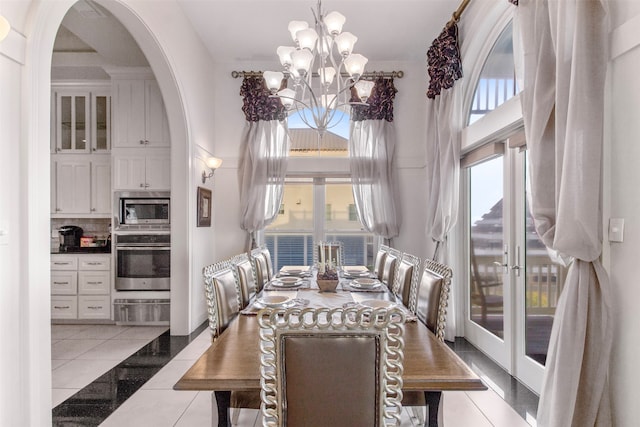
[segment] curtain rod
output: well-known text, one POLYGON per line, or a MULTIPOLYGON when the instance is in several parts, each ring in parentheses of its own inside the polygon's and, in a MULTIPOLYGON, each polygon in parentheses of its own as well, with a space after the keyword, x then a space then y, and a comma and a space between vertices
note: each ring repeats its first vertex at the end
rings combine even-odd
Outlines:
MULTIPOLYGON (((377 71, 370 72, 365 72, 360 78, 372 78, 376 77, 391 78, 403 78, 405 72, 401 71, 393 71, 389 72, 377 71)), ((234 78, 249 77, 253 77, 262 76, 262 71, 232 71, 230 75, 234 78)), ((345 73, 340 74, 344 77, 349 77, 349 75, 345 73)), ((317 73, 313 73, 314 78, 318 76, 317 73)))
POLYGON ((446 25, 448 27, 457 23, 459 20, 462 14, 470 2, 470 0, 463 0, 458 7, 453 13, 451 18, 446 25))

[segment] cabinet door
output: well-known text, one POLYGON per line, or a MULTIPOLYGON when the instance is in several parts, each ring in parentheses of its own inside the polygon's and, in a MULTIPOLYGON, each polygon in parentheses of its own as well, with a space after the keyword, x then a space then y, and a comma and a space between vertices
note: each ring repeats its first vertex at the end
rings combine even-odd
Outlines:
POLYGON ((113 126, 112 143, 114 147, 142 147, 145 143, 145 81, 141 79, 124 79, 113 81, 112 90, 113 116, 113 126))
POLYGON ((114 189, 121 190, 136 190, 145 189, 146 182, 145 175, 145 156, 116 156, 113 158, 114 184, 114 189))
POLYGON ((96 152, 109 152, 111 145, 111 99, 109 91, 95 91, 91 93, 91 141, 91 151, 96 152))
POLYGON ((56 163, 56 204, 55 213, 60 214, 77 214, 90 213, 90 197, 91 187, 90 183, 91 175, 91 167, 89 161, 59 160, 56 163))
POLYGON ((111 165, 109 159, 103 159, 101 160, 93 160, 91 163, 91 213, 98 214, 110 215, 111 211, 111 165))
POLYGON ((51 271, 51 295, 76 295, 77 291, 77 273, 74 271, 51 271))
POLYGON ((170 144, 169 130, 167 117, 163 100, 158 84, 155 80, 145 80, 145 125, 146 145, 153 147, 168 147, 170 144))
POLYGON ((51 319, 76 319, 78 316, 78 296, 51 296, 51 319))
POLYGON ((110 295, 110 271, 78 271, 78 293, 85 295, 110 295))
POLYGON ((170 157, 166 155, 159 155, 157 156, 148 156, 146 160, 146 179, 147 189, 152 190, 169 190, 171 185, 171 176, 170 178, 171 162, 170 157))
POLYGON ((56 151, 60 153, 63 152, 89 152, 90 146, 89 124, 90 116, 90 94, 86 92, 62 91, 57 91, 55 96, 56 98, 55 121, 56 127, 56 151))
POLYGON ((110 319, 111 315, 110 316, 111 310, 110 311, 111 302, 109 296, 88 296, 80 295, 78 298, 78 318, 83 319, 110 319))

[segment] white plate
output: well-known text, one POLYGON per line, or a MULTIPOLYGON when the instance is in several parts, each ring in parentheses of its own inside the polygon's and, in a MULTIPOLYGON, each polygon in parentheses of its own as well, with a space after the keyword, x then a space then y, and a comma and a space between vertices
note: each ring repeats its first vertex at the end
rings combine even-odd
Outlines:
POLYGON ((396 306, 396 303, 390 301, 382 300, 378 300, 372 299, 370 300, 365 300, 361 302, 361 305, 372 308, 390 308, 396 306))
POLYGON ((373 287, 377 286, 381 283, 379 280, 370 278, 360 278, 356 279, 351 282, 354 286, 362 288, 373 287))
POLYGON ((260 298, 255 302, 265 307, 281 307, 285 306, 293 300, 290 297, 282 295, 268 295, 260 298))
POLYGON ((277 287, 285 288, 290 287, 295 287, 303 284, 305 282, 301 279, 296 277, 281 277, 283 278, 278 278, 271 281, 272 286, 277 287))

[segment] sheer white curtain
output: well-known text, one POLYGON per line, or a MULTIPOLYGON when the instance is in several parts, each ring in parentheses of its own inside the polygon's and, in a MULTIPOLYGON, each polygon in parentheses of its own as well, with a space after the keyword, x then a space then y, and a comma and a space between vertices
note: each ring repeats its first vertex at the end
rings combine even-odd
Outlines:
POLYGON ((607 63, 608 36, 605 3, 598 0, 520 0, 517 15, 524 54, 524 88, 522 99, 527 144, 530 154, 531 207, 537 231, 547 247, 573 259, 557 307, 551 337, 537 419, 537 426, 611 426, 608 373, 613 331, 612 327, 609 278, 600 261, 602 246, 602 171, 604 87, 607 63))
POLYGON ((241 93, 244 99, 243 108, 247 121, 242 137, 238 177, 239 181, 241 228, 248 232, 246 248, 247 251, 255 246, 255 232, 264 228, 274 220, 277 215, 282 202, 287 165, 288 152, 290 143, 284 110, 278 99, 270 98, 264 86, 262 77, 245 77, 242 84, 241 93))
MULTIPOLYGON (((461 84, 453 85, 462 75, 462 66, 459 47, 457 25, 453 24, 445 27, 429 49, 427 54, 430 79, 427 104, 426 127, 427 131, 426 150, 427 186, 428 190, 426 210, 426 233, 437 245, 433 256, 434 260, 449 264, 449 260, 445 259, 447 252, 445 247, 449 231, 455 225, 458 213, 458 197, 460 166, 460 130, 463 125, 455 120, 460 117, 461 84)), ((455 302, 452 298, 445 328, 445 338, 452 341, 455 336, 455 302)))
MULTIPOLYGON (((376 81, 367 105, 352 105, 349 145, 350 167, 354 200, 358 218, 366 230, 384 238, 391 244, 391 239, 399 234, 401 219, 399 210, 397 180, 394 159, 396 140, 393 122, 393 101, 397 91, 393 80, 380 77, 376 81)), ((353 102, 358 98, 352 97, 353 102)))
POLYGON ((399 216, 397 210, 397 192, 394 186, 394 171, 395 131, 392 123, 384 120, 351 121, 349 144, 351 176, 354 199, 357 215, 366 230, 387 239, 397 236, 399 232, 399 216))

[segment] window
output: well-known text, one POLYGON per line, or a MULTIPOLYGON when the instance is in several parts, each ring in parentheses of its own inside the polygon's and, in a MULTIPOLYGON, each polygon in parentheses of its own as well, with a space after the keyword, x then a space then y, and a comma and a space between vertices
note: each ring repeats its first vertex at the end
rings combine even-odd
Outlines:
POLYGON ((468 125, 473 123, 511 98, 520 91, 515 76, 515 71, 513 47, 513 37, 512 24, 509 24, 504 30, 493 47, 484 65, 477 84, 468 118, 468 125))
POLYGON ((311 157, 315 156, 330 157, 348 157, 348 149, 349 127, 350 115, 341 111, 336 111, 336 126, 329 128, 321 138, 316 130, 309 128, 304 122, 298 112, 291 114, 288 118, 288 125, 291 142, 289 154, 292 157, 311 157))
POLYGON ((271 252, 275 268, 279 269, 284 265, 311 265, 313 261, 313 249, 315 241, 341 241, 344 247, 345 265, 372 265, 377 240, 374 235, 364 230, 358 221, 352 220, 355 209, 350 179, 346 178, 298 178, 286 180, 283 205, 290 206, 284 215, 280 215, 264 231, 264 241, 271 252))
POLYGON ((348 207, 348 211, 349 221, 358 221, 357 213, 356 209, 355 204, 350 204, 348 207))

